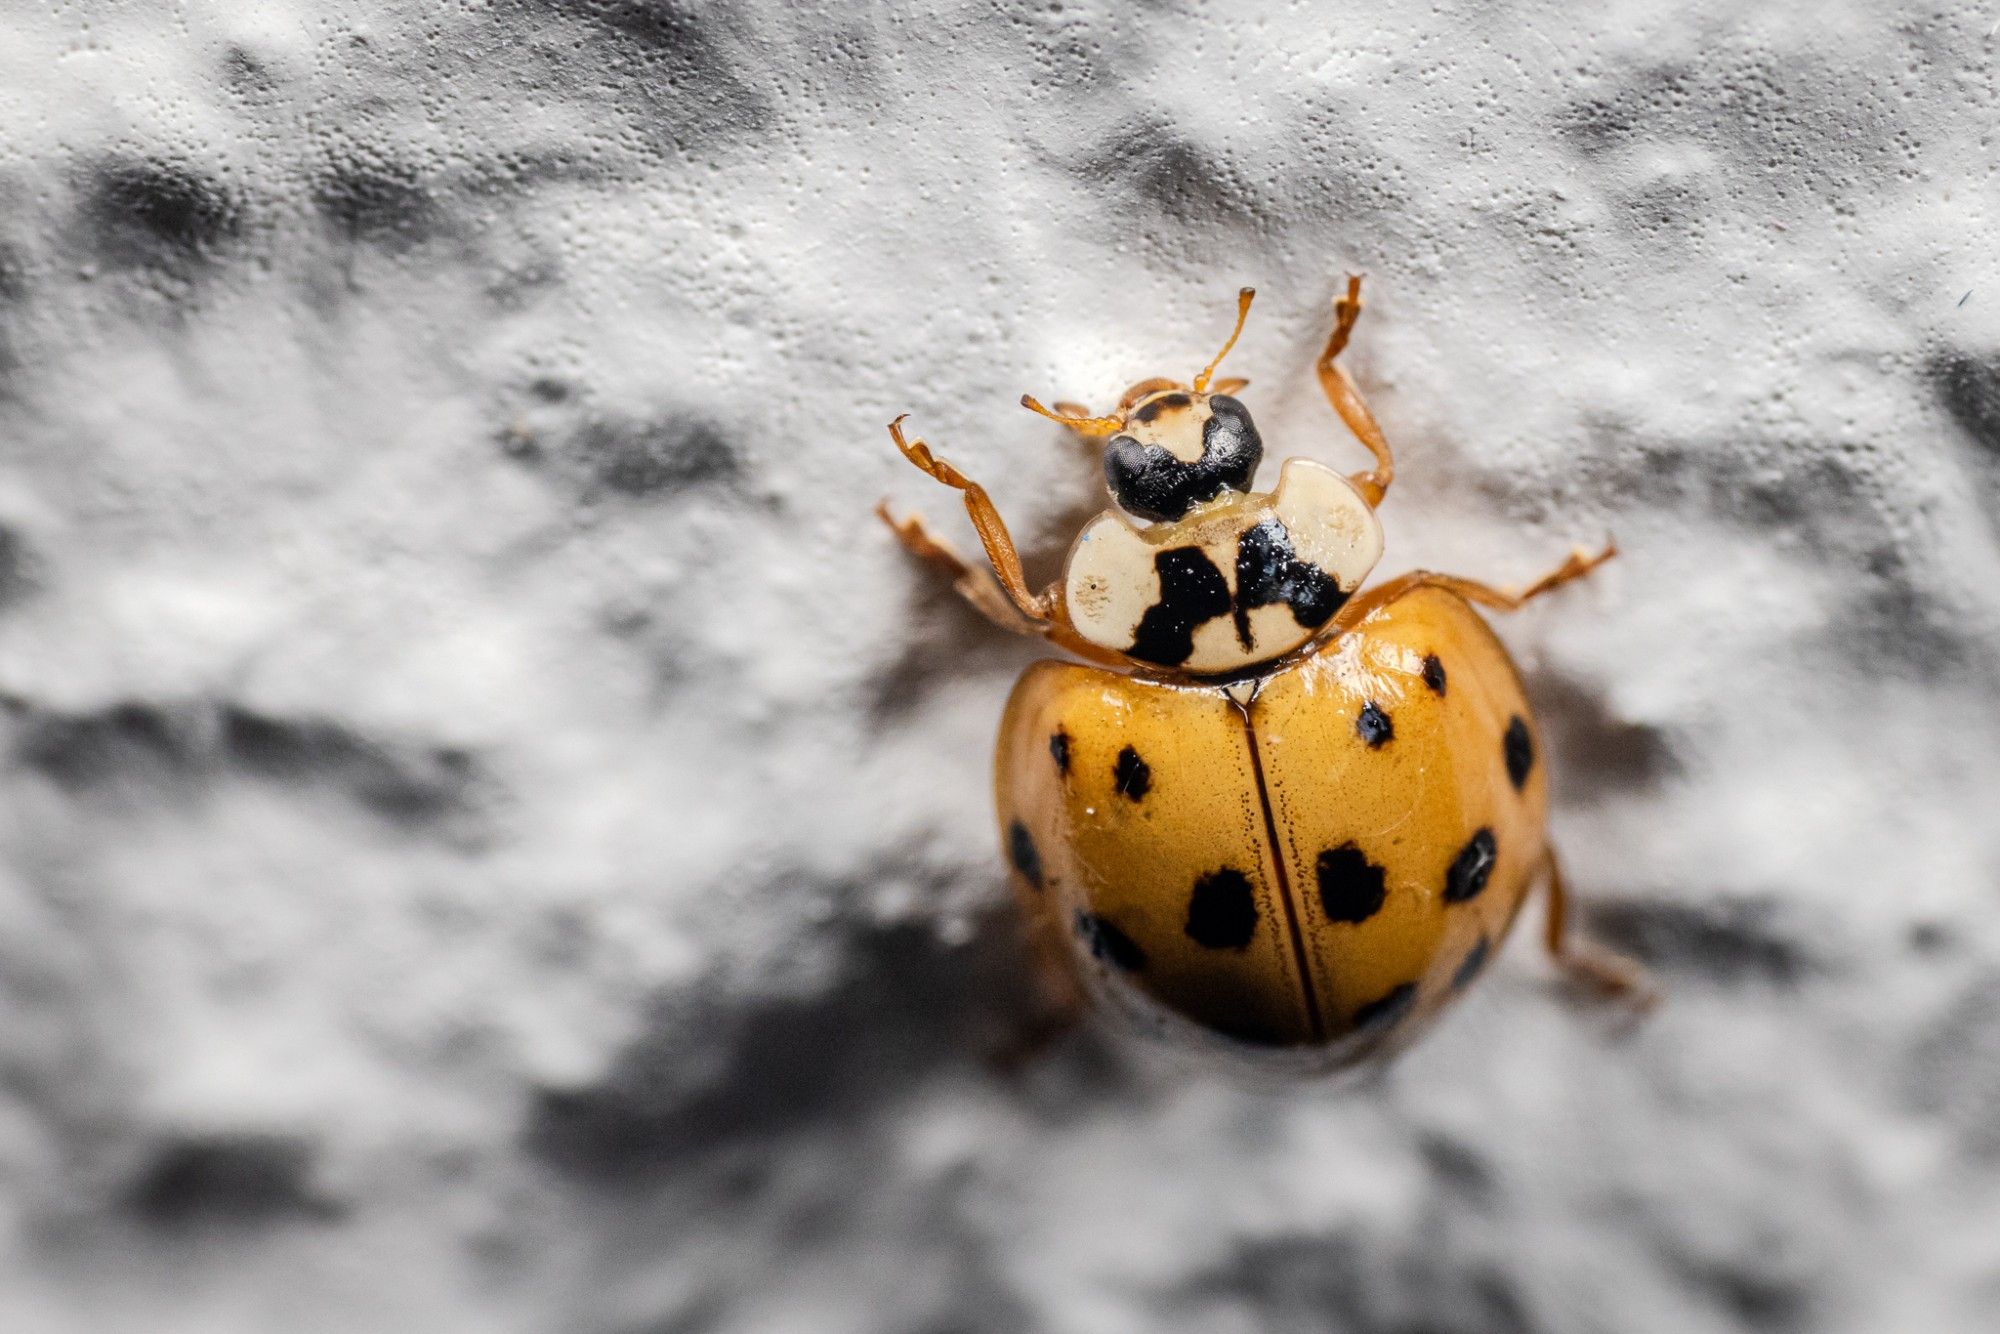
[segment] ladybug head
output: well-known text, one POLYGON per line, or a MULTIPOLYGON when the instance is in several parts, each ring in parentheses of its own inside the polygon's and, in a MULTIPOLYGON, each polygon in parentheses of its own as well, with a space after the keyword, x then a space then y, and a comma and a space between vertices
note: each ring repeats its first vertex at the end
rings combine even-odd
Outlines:
POLYGON ((1262 455, 1262 442, 1244 404, 1229 395, 1194 394, 1176 389, 1147 395, 1129 414, 1126 428, 1107 442, 1103 457, 1106 480, 1114 500, 1131 515, 1148 520, 1173 521, 1184 517, 1190 509, 1227 491, 1247 491, 1262 455))
MULTIPOLYGON (((1191 509, 1229 491, 1247 492, 1262 455, 1262 441, 1244 404, 1226 392, 1208 392, 1214 372, 1240 335, 1254 292, 1247 287, 1240 292, 1236 326, 1218 356, 1186 385, 1166 379, 1144 380, 1127 391, 1114 413, 1103 417, 1049 410, 1025 395, 1024 405, 1087 435, 1109 437, 1103 457, 1107 485, 1117 505, 1138 518, 1167 522, 1182 519, 1191 509)), ((1228 381, 1217 388, 1240 389, 1245 381, 1228 381)))

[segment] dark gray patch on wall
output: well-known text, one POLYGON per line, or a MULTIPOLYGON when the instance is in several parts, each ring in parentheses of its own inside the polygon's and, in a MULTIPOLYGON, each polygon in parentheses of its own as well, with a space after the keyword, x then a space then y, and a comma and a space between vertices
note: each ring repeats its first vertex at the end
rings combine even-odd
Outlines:
POLYGON ((1981 359, 1956 350, 1937 354, 1927 365, 1928 374, 1937 387, 1945 407, 1955 422, 1996 463, 2000 463, 2000 357, 1981 359))
POLYGON ((471 754, 454 747, 372 739, 334 722, 269 716, 234 705, 182 704, 124 701, 96 710, 65 713, 14 700, 4 704, 13 724, 12 750, 15 761, 75 793, 129 783, 195 784, 232 771, 296 788, 325 783, 383 818, 416 824, 438 819, 469 809, 482 776, 471 754))
POLYGON ((240 234, 243 222, 242 206, 234 194, 215 178, 188 164, 168 161, 119 159, 98 164, 86 183, 85 210, 97 253, 112 265, 183 267, 212 260, 220 247, 240 234))
POLYGON ((429 237, 441 223, 434 197, 417 169, 409 164, 387 160, 350 161, 331 167, 314 182, 311 196, 316 209, 346 240, 387 245, 411 244, 429 237))
POLYGON ((182 770, 192 762, 196 730, 189 719, 166 707, 133 700, 94 710, 66 713, 40 708, 21 701, 8 701, 7 710, 14 725, 13 750, 16 763, 42 773, 61 786, 75 791, 121 777, 158 777, 182 770))
POLYGON ((618 495, 645 497, 734 480, 742 468, 734 450, 718 427, 702 418, 675 415, 642 422, 598 418, 585 424, 574 438, 574 453, 594 481, 618 495))
POLYGON ((750 56, 739 55, 732 27, 737 20, 724 8, 697 8, 669 0, 555 0, 547 6, 554 14, 584 18, 600 29, 648 87, 647 103, 659 113, 658 126, 683 152, 709 139, 766 129, 772 122, 771 94, 757 85, 763 77, 750 56))
POLYGON ((1589 928, 1609 943, 1631 952, 1653 968, 1670 975, 1702 977, 1722 984, 1753 980, 1794 985, 1829 965, 1805 943, 1808 937, 1824 938, 1824 927, 1815 931, 1793 920, 1782 902, 1772 897, 1709 898, 1696 902, 1644 899, 1595 903, 1588 912, 1589 928))
POLYGON ((339 1217, 345 1210, 316 1191, 312 1183, 314 1155, 310 1145, 294 1138, 259 1134, 221 1134, 172 1138, 159 1145, 128 1184, 123 1203, 140 1221, 167 1230, 201 1225, 255 1227, 286 1221, 327 1221, 339 1217))
POLYGON ((335 723, 317 720, 274 717, 231 706, 223 711, 221 720, 225 752, 246 771, 296 784, 323 780, 338 785, 381 816, 400 821, 421 822, 439 818, 470 804, 470 789, 478 777, 471 755, 457 748, 382 744, 335 723))
POLYGON ((541 1090, 523 1130, 531 1153, 568 1177, 610 1188, 637 1188, 688 1165, 690 1155, 748 1142, 767 1148, 776 1137, 817 1124, 839 1124, 872 1100, 901 1096, 930 1067, 972 1061, 995 1046, 994 1020, 1013 1025, 1027 1011, 1027 961, 1004 932, 989 932, 977 947, 948 947, 922 926, 898 925, 865 934, 847 946, 841 976, 810 994, 768 997, 746 1012, 737 1000, 707 993, 661 1001, 646 1032, 632 1042, 601 1079, 576 1086, 541 1090), (684 1055, 692 1034, 724 1057, 719 1069, 691 1068, 684 1055))

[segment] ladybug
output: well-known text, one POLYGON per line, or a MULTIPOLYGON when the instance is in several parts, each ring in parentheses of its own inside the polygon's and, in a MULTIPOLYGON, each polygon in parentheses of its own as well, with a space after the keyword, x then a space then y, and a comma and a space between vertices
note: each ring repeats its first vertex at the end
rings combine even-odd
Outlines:
POLYGON ((908 462, 962 495, 992 568, 974 568, 916 518, 876 511, 908 549, 948 574, 965 600, 1004 628, 1040 637, 1081 661, 1039 660, 1019 678, 1001 721, 995 766, 999 832, 1021 903, 1070 1009, 1091 994, 1154 1031, 1230 1052, 1275 1052, 1300 1068, 1333 1070, 1383 1058, 1407 1046, 1481 975, 1537 882, 1548 886, 1546 947, 1589 987, 1643 1001, 1652 995, 1637 965, 1568 936, 1562 873, 1546 831, 1548 792, 1544 748, 1514 663, 1474 606, 1506 611, 1585 575, 1616 552, 1577 553, 1518 593, 1423 570, 1362 590, 1384 547, 1377 510, 1395 475, 1390 447, 1339 358, 1361 311, 1359 277, 1350 277, 1316 370, 1329 404, 1375 459, 1371 470, 1347 476, 1307 458, 1287 460, 1270 492, 1252 490, 1264 446, 1235 380, 1214 375, 1242 331, 1254 293, 1241 290, 1235 327, 1219 354, 1187 384, 1154 378, 1132 385, 1109 415, 1023 397, 1023 405, 1102 444, 1111 507, 1083 527, 1057 584, 1036 593, 988 493, 893 422, 889 433, 908 462))

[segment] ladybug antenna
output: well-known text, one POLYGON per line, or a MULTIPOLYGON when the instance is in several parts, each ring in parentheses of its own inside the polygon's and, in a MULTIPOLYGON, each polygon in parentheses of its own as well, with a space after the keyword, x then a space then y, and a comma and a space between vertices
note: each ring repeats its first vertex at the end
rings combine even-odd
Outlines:
POLYGON ((1024 394, 1021 399, 1021 404, 1030 410, 1088 436, 1102 436, 1111 434, 1121 429, 1125 423, 1122 416, 1091 417, 1086 415, 1068 415, 1047 408, 1031 396, 1024 394))
POLYGON ((1206 392, 1214 372, 1235 344, 1244 327, 1255 293, 1253 288, 1243 287, 1238 293, 1238 311, 1235 325, 1228 339, 1212 361, 1194 378, 1192 389, 1197 394, 1206 392))

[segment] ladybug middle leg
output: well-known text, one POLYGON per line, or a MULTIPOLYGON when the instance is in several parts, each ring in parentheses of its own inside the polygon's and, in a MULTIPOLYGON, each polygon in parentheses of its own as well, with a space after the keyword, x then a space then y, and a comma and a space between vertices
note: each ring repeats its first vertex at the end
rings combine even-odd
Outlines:
POLYGON ((1372 506, 1380 504, 1394 478, 1393 454, 1381 429, 1353 381, 1337 363, 1363 307, 1360 298, 1361 277, 1350 274, 1346 294, 1335 302, 1336 324, 1315 367, 1324 394, 1340 418, 1374 457, 1377 465, 1372 471, 1350 475, 1350 479, 1372 506))
POLYGON ((1608 542, 1603 549, 1591 554, 1578 547, 1559 566, 1517 591, 1497 588, 1466 578, 1422 570, 1405 573, 1362 593, 1344 605, 1332 624, 1336 630, 1352 626, 1373 612, 1424 586, 1448 590, 1469 602, 1503 611, 1517 610, 1535 598, 1581 578, 1619 553, 1615 543, 1608 542))
POLYGON ((1652 1010, 1661 998, 1646 969, 1635 960, 1593 942, 1577 940, 1569 931, 1568 900, 1560 861, 1552 848, 1545 854, 1548 898, 1545 934, 1545 949, 1574 983, 1598 996, 1622 1000, 1641 1013, 1652 1010))

